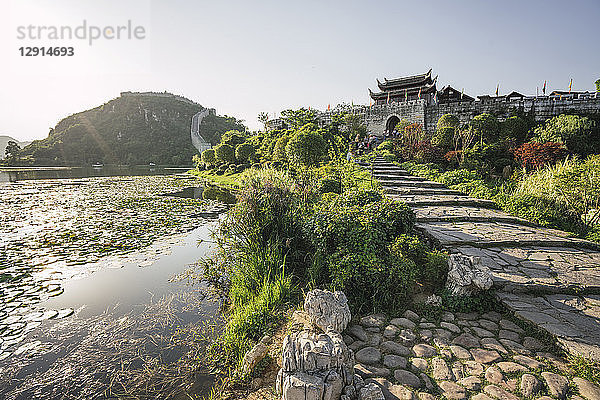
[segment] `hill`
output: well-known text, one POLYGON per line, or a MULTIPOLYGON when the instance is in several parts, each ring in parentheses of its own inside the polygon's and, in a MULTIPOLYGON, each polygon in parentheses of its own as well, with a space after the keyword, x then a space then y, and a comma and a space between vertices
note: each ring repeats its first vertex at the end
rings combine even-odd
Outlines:
MULTIPOLYGON (((147 164, 151 162, 161 165, 190 165, 192 156, 198 152, 192 145, 190 134, 190 126, 192 115, 206 108, 183 97, 166 93, 141 93, 123 92, 121 96, 98 107, 75 114, 61 120, 50 132, 47 138, 35 141, 23 149, 20 155, 24 163, 39 165, 87 165, 99 162, 107 164, 147 164)), ((233 129, 244 130, 244 126, 235 118, 211 114, 203 119, 200 128, 201 135, 213 144, 217 144, 223 132, 233 129)))
POLYGON ((31 142, 32 141, 21 142, 9 136, 5 135, 0 135, 0 159, 3 159, 5 156, 5 150, 8 142, 10 141, 14 141, 22 148, 30 144, 31 142))

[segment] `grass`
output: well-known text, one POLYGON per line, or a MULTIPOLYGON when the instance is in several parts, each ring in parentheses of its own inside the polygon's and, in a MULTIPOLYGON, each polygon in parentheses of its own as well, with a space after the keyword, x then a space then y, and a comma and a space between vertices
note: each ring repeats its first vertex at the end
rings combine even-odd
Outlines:
POLYGON ((240 176, 244 173, 235 173, 227 175, 224 174, 220 175, 215 174, 213 171, 201 171, 194 169, 187 172, 201 179, 209 182, 215 185, 221 186, 225 186, 231 188, 240 188, 240 176))

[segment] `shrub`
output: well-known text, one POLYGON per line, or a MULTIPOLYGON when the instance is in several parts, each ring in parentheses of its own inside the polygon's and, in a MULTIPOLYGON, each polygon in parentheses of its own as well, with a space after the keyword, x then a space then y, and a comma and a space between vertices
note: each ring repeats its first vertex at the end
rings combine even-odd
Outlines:
POLYGON ((443 126, 437 128, 431 140, 431 143, 437 146, 445 148, 452 148, 454 143, 455 131, 456 128, 443 126))
POLYGON ((428 140, 422 140, 416 144, 414 150, 413 159, 418 162, 425 163, 441 163, 444 159, 444 151, 439 147, 434 145, 428 140))
POLYGON ((222 143, 215 147, 214 151, 215 155, 217 161, 223 163, 235 163, 235 155, 234 148, 230 145, 222 143))
POLYGON ((386 150, 392 152, 394 151, 394 144, 393 142, 389 140, 386 140, 380 144, 377 148, 379 150, 384 151, 386 150))
POLYGON ((563 143, 569 151, 579 154, 586 155, 594 152, 594 144, 592 140, 591 141, 594 128, 594 123, 589 118, 575 115, 566 115, 562 114, 548 120, 541 126, 535 129, 535 136, 534 140, 541 143, 552 142, 563 143))
POLYGON ((215 154, 215 150, 213 149, 205 149, 201 154, 201 160, 205 165, 212 166, 216 164, 217 160, 215 154))
POLYGON ((453 170, 447 171, 441 174, 437 180, 445 185, 450 186, 459 184, 475 180, 479 180, 480 176, 474 171, 463 169, 453 170))
POLYGON ((318 189, 320 193, 335 193, 340 194, 341 192, 341 181, 336 179, 326 178, 324 178, 319 181, 318 185, 318 189))
POLYGON ((243 144, 238 144, 235 148, 235 159, 240 163, 244 163, 249 161, 250 159, 254 157, 255 153, 255 151, 253 145, 249 143, 241 143, 243 144))
POLYGON ((273 160, 279 161, 282 162, 287 162, 287 160, 286 147, 290 137, 289 135, 284 135, 277 139, 273 151, 273 160))
POLYGON ((517 116, 513 116, 508 118, 503 122, 501 123, 500 134, 502 138, 506 140, 510 140, 513 144, 517 144, 522 143, 526 140, 529 128, 529 126, 526 120, 517 116))
POLYGON ((293 163, 308 166, 313 166, 324 160, 327 154, 327 143, 319 133, 303 128, 295 133, 289 140, 286 146, 286 152, 288 160, 293 163))
POLYGON ((555 164, 559 160, 563 158, 567 155, 567 151, 562 143, 550 142, 543 143, 535 142, 529 142, 523 144, 514 150, 515 159, 520 165, 528 170, 539 169, 547 165, 555 164))
POLYGON ((459 121, 458 117, 452 114, 445 114, 441 117, 440 117, 437 123, 437 128, 458 128, 459 126, 459 121))

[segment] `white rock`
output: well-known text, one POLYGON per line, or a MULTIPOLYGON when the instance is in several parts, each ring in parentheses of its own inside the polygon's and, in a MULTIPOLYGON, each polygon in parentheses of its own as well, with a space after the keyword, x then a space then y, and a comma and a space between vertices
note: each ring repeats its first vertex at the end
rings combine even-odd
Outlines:
POLYGON ((310 317, 312 322, 324 331, 332 330, 336 332, 342 332, 347 326, 351 319, 351 315, 345 294, 340 291, 333 292, 316 289, 309 292, 306 296, 304 304, 304 308, 310 317))
POLYGON ((385 400, 383 392, 379 386, 372 382, 367 384, 360 390, 358 400, 385 400))
POLYGON ((490 269, 486 266, 482 265, 479 257, 466 256, 459 254, 451 254, 448 259, 449 269, 446 286, 454 295, 470 295, 490 289, 493 284, 490 269))

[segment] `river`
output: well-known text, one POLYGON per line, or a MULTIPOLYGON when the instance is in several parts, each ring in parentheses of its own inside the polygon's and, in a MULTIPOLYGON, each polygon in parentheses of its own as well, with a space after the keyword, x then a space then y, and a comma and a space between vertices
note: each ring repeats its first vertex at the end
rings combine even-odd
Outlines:
POLYGON ((192 197, 199 192, 191 188, 198 183, 183 176, 118 176, 31 180, 0 183, 0 397, 8 399, 53 398, 107 398, 136 396, 140 398, 187 398, 207 394, 213 379, 203 360, 205 340, 219 325, 219 300, 205 286, 185 273, 211 248, 210 233, 223 206, 192 197), (174 191, 185 196, 163 196, 174 191))

